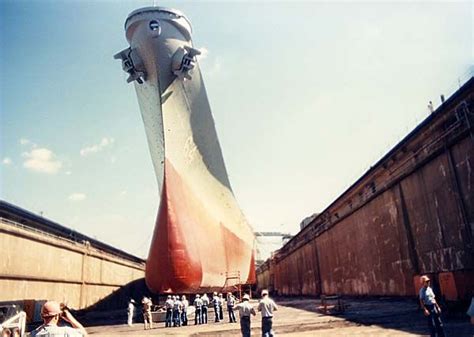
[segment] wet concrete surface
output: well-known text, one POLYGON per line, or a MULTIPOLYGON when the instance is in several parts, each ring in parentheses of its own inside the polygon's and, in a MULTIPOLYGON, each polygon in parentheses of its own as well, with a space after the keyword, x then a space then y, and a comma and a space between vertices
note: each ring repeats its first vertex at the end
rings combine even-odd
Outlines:
MULTIPOLYGON (((342 313, 331 312, 324 315, 318 307, 321 300, 302 298, 276 298, 279 308, 274 317, 274 331, 276 335, 297 336, 429 336, 428 326, 415 300, 382 298, 376 299, 357 299, 343 300, 346 308, 342 313)), ((143 330, 143 323, 137 323, 130 327, 124 324, 97 325, 86 328, 91 336, 149 336, 240 336, 240 323, 228 323, 227 311, 224 312, 224 321, 215 324, 212 308, 209 312, 209 324, 194 326, 194 319, 191 314, 189 326, 182 327, 164 328, 164 322, 155 323, 152 330, 143 330)), ((450 337, 474 337, 474 326, 470 325, 468 317, 462 314, 444 316, 446 334, 450 337)), ((261 317, 258 312, 252 319, 252 336, 261 336, 261 317)), ((250 302, 256 307, 257 301, 250 302)))

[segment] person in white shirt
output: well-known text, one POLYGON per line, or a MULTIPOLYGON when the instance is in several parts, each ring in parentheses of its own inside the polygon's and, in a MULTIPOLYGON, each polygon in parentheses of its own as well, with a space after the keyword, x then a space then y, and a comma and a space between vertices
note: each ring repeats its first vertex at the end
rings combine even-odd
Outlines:
POLYGON ((181 301, 182 305, 181 320, 183 326, 187 326, 188 324, 187 313, 187 309, 189 305, 189 303, 185 295, 182 295, 181 301))
POLYGON ((422 286, 419 292, 420 305, 424 312, 424 314, 427 318, 428 323, 432 337, 436 336, 441 337, 445 337, 445 334, 440 314, 441 314, 441 310, 435 298, 435 294, 430 286, 430 280, 428 276, 424 275, 419 279, 422 286))
POLYGON ((75 318, 67 308, 61 309, 61 305, 55 301, 47 301, 43 306, 41 312, 41 316, 43 320, 43 325, 32 331, 31 336, 34 337, 79 337, 88 336, 87 332, 81 324, 75 318), (61 319, 72 325, 70 326, 57 326, 61 319))
POLYGON ((210 302, 209 298, 206 293, 204 293, 201 299, 202 300, 201 319, 201 323, 203 324, 207 324, 208 322, 208 307, 210 302))
POLYGON ((236 301, 236 299, 231 292, 228 292, 227 297, 227 306, 229 318, 229 322, 232 323, 236 323, 236 320, 234 312, 234 308, 236 301))
POLYGON ((154 328, 153 327, 152 320, 152 313, 151 315, 152 305, 153 305, 151 299, 144 296, 142 300, 142 310, 144 321, 144 328, 145 330, 154 328))
POLYGON ((127 312, 128 316, 127 322, 128 326, 132 326, 133 325, 134 307, 135 302, 134 299, 130 299, 129 303, 128 304, 127 312))
POLYGON ((215 322, 219 322, 220 321, 220 317, 219 308, 220 300, 218 296, 217 292, 214 292, 213 295, 212 302, 214 310, 215 318, 215 322))
POLYGON ((174 303, 173 312, 173 327, 180 327, 181 325, 181 318, 182 304, 178 296, 173 296, 174 303))
POLYGON ((219 319, 222 320, 223 320, 223 308, 225 300, 222 293, 219 293, 219 319))
POLYGON ((238 310, 239 314, 241 331, 243 337, 250 337, 251 335, 251 315, 255 316, 256 314, 255 310, 249 302, 250 298, 248 294, 244 294, 243 299, 242 297, 242 302, 238 304, 234 307, 238 310))
POLYGON ((262 318, 262 337, 273 337, 274 335, 272 328, 273 320, 272 322, 273 316, 273 311, 279 310, 274 301, 268 296, 268 292, 265 288, 261 293, 262 297, 258 305, 258 311, 261 312, 262 318))
POLYGON ((196 294, 194 302, 195 312, 195 325, 202 324, 201 316, 201 312, 203 304, 203 302, 199 294, 196 294))
POLYGON ((172 313, 174 305, 174 302, 171 296, 172 295, 168 295, 166 300, 165 303, 166 314, 165 319, 165 327, 171 327, 172 325, 173 318, 172 317, 172 313))

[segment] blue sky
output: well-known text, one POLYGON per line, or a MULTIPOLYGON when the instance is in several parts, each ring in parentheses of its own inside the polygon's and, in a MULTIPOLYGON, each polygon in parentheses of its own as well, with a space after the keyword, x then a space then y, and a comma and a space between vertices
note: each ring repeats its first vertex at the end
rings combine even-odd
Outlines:
MULTIPOLYGON (((301 2, 163 2, 157 4, 182 10, 193 24, 195 46, 206 50, 200 62, 225 160, 236 198, 255 230, 281 230, 295 233, 301 220, 312 213, 321 211, 428 114, 427 103, 439 104, 439 94, 448 95, 472 74, 473 54, 473 2, 301 2)), ((125 82, 126 76, 113 55, 127 46, 123 29, 124 19, 135 8, 153 5, 153 1, 1 1, 0 6, 0 99, 1 119, 0 140, 1 198, 84 233, 140 256, 146 256, 159 201, 156 182, 133 86, 125 82)))

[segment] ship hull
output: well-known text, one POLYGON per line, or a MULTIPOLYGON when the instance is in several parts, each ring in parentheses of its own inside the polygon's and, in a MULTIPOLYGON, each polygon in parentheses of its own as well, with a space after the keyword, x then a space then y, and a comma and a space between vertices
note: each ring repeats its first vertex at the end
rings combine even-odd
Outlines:
POLYGON ((204 84, 198 64, 193 62, 194 68, 178 70, 176 61, 184 51, 192 54, 191 28, 186 18, 178 12, 154 7, 140 10, 130 14, 126 22, 126 35, 134 55, 135 67, 142 77, 142 83, 134 82, 161 197, 155 228, 146 266, 146 283, 151 290, 158 293, 184 292, 189 293, 230 288, 238 284, 255 282, 253 255, 255 238, 251 227, 246 220, 235 199, 229 182, 204 84))

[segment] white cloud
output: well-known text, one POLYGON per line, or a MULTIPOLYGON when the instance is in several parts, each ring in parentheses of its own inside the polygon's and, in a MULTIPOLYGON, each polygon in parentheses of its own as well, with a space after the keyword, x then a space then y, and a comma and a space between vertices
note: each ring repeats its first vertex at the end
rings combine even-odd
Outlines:
POLYGON ((123 197, 124 196, 128 193, 127 192, 126 190, 122 190, 119 194, 119 196, 123 197))
POLYGON ((95 144, 91 146, 81 149, 80 152, 81 156, 85 156, 102 151, 105 148, 114 144, 114 138, 110 138, 104 137, 99 144, 95 144))
POLYGON ((2 160, 2 164, 7 165, 8 165, 12 164, 12 160, 8 157, 6 157, 2 160))
POLYGON ((65 175, 70 175, 73 173, 71 171, 67 171, 66 170, 65 175))
POLYGON ((74 193, 70 195, 69 195, 68 199, 71 201, 77 202, 82 201, 86 199, 86 195, 83 193, 74 193))
POLYGON ((23 153, 23 155, 26 159, 23 165, 26 168, 35 171, 43 173, 54 174, 58 172, 62 166, 62 162, 56 159, 54 154, 51 150, 44 148, 35 148, 28 152, 23 153))

